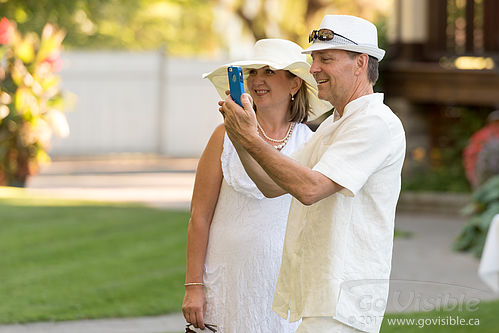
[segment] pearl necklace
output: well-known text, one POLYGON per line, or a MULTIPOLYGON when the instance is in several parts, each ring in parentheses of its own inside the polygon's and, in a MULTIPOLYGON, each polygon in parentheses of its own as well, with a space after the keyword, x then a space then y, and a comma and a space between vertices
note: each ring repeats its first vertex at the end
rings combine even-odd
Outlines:
POLYGON ((262 134, 266 140, 273 142, 278 144, 277 145, 273 145, 275 149, 281 150, 287 143, 292 133, 295 126, 294 122, 290 124, 287 132, 283 139, 274 139, 267 136, 265 132, 259 123, 257 121, 257 124, 258 132, 262 134))

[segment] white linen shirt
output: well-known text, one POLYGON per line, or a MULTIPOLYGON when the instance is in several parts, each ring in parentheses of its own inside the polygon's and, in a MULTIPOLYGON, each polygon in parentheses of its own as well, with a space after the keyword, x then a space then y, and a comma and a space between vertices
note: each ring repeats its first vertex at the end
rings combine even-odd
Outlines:
POLYGON ((309 206, 304 205, 294 198, 291 204, 286 233, 281 267, 273 303, 273 310, 283 317, 295 321, 303 317, 331 316, 339 321, 363 331, 372 332, 379 331, 387 300, 393 241, 395 208, 400 191, 400 176, 405 153, 405 135, 401 122, 383 102, 383 94, 376 93, 360 97, 346 105, 343 116, 338 119, 338 115, 326 119, 306 144, 292 155, 296 161, 323 174, 344 188, 340 191, 309 206))

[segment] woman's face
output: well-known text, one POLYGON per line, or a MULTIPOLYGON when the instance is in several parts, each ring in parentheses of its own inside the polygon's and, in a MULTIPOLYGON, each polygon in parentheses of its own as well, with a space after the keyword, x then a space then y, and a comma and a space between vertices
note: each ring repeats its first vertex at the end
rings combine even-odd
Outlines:
POLYGON ((247 79, 248 92, 252 97, 257 108, 288 106, 291 98, 291 94, 295 94, 300 85, 300 80, 296 77, 290 78, 285 70, 273 70, 269 68, 269 65, 258 69, 247 69, 248 74, 247 79))

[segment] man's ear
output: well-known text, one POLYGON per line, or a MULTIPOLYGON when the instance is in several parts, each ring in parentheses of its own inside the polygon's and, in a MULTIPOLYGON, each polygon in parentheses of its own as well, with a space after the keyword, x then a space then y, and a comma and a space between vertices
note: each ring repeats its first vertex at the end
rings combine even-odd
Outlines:
POLYGON ((356 57, 355 65, 356 69, 355 73, 356 75, 360 75, 362 72, 366 72, 367 70, 369 57, 367 54, 363 53, 356 57))

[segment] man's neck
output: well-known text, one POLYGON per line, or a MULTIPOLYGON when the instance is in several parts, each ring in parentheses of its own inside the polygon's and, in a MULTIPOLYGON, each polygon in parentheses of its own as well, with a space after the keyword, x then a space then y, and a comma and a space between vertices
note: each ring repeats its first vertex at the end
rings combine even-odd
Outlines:
POLYGON ((340 117, 343 116, 344 110, 344 109, 350 102, 355 100, 361 97, 366 95, 373 94, 374 92, 372 84, 368 84, 352 91, 352 94, 342 103, 335 103, 333 104, 333 101, 330 101, 334 106, 336 111, 339 113, 340 117))

